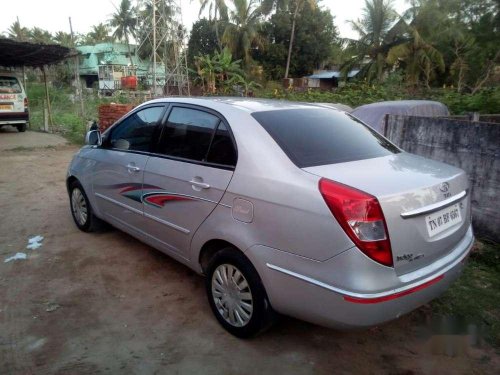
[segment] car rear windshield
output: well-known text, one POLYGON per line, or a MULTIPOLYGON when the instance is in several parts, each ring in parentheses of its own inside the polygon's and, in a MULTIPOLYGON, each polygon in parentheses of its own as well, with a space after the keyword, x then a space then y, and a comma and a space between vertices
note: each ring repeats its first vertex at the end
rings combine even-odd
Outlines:
POLYGON ((0 76, 0 93, 21 93, 22 91, 21 87, 18 80, 14 77, 4 76, 0 76))
POLYGON ((254 112, 252 115, 274 139, 291 160, 300 168, 360 160, 384 156, 400 152, 398 148, 386 140, 373 130, 348 114, 331 109, 310 107, 310 108, 254 112))

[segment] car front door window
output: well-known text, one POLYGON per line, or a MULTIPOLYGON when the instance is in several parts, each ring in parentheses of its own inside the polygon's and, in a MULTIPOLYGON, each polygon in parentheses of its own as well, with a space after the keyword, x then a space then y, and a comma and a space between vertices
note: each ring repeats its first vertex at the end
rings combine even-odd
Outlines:
POLYGON ((114 129, 112 131, 109 141, 111 148, 116 149, 123 150, 148 152, 150 149, 151 142, 155 128, 162 115, 164 109, 163 105, 158 107, 150 107, 136 112, 130 115, 125 119, 114 129))
POLYGON ((159 152, 166 155, 197 161, 206 161, 207 153, 215 130, 220 121, 218 117, 206 112, 190 108, 174 107, 169 116, 165 129, 165 133, 160 147, 159 152))

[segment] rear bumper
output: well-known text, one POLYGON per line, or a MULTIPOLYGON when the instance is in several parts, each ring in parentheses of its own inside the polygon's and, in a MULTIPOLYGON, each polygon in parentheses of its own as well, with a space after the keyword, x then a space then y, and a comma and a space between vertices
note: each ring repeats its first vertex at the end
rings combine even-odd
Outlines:
POLYGON ((369 261, 358 249, 353 248, 325 262, 316 262, 297 257, 289 253, 260 246, 251 247, 246 253, 257 269, 263 281, 272 306, 279 312, 321 325, 340 328, 368 327, 392 320, 419 307, 440 295, 458 278, 464 266, 464 262, 473 244, 474 238, 470 227, 466 234, 449 255, 430 265, 410 274, 397 276, 392 268, 379 266, 381 272, 375 272, 373 267, 363 267, 362 262, 369 265, 375 262, 369 261))
POLYGON ((29 122, 29 113, 30 112, 27 111, 23 112, 0 112, 0 125, 9 125, 22 124, 28 122, 29 122))

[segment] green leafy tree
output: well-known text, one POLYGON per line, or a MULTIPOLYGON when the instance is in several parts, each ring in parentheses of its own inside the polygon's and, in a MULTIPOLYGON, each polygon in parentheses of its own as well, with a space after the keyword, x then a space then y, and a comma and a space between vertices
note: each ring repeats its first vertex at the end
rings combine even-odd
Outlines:
POLYGON ((213 55, 202 55, 195 57, 195 64, 197 69, 197 73, 201 80, 204 92, 211 94, 215 94, 218 92, 227 92, 228 86, 233 82, 232 78, 237 75, 243 76, 244 74, 241 68, 241 60, 233 60, 231 52, 228 48, 224 48, 222 52, 215 51, 213 55))
POLYGON ((72 38, 70 33, 59 31, 58 33, 57 31, 54 37, 54 41, 59 44, 66 47, 72 47, 73 45, 73 43, 72 38))
POLYGON ((130 37, 135 37, 136 33, 136 25, 137 21, 135 9, 132 5, 130 0, 121 0, 121 2, 115 13, 113 14, 111 19, 109 23, 112 28, 114 28, 113 37, 119 40, 125 40, 128 49, 128 53, 131 65, 134 65, 131 52, 130 45, 130 37))
POLYGON ((36 43, 49 44, 53 43, 53 37, 51 33, 47 31, 37 27, 33 27, 33 28, 29 30, 29 35, 30 41, 32 41, 36 43))
POLYGON ((392 0, 365 0, 365 4, 362 13, 362 17, 356 21, 350 21, 352 27, 359 35, 359 40, 348 40, 348 47, 355 55, 346 62, 343 66, 343 72, 347 72, 355 67, 362 67, 359 76, 364 77, 369 81, 375 79, 382 82, 384 73, 387 67, 386 57, 391 48, 408 40, 401 38, 399 34, 391 31, 397 18, 397 15, 393 7, 392 0))
POLYGON ((30 37, 30 32, 28 28, 24 27, 21 26, 19 20, 17 20, 8 28, 7 32, 8 37, 19 41, 27 41, 30 37))
POLYGON ((475 92, 486 86, 491 85, 495 67, 500 61, 499 51, 500 39, 500 2, 492 0, 413 0, 409 12, 411 16, 411 25, 416 28, 423 39, 442 53, 446 68, 444 72, 438 75, 435 83, 444 84, 452 84, 457 87, 457 91, 471 91, 475 92), (439 32, 436 31, 436 25, 439 25, 439 32))
MULTIPOLYGON (((320 68, 333 59, 332 53, 340 49, 337 30, 334 24, 334 19, 330 12, 317 7, 305 7, 298 16, 296 25, 295 40, 292 51, 293 58, 290 63, 289 74, 295 77, 300 77, 311 73, 315 69, 320 68)), ((255 59, 262 64, 267 78, 275 80, 283 78, 285 71, 288 54, 292 23, 292 13, 286 9, 278 9, 263 26, 261 32, 266 41, 266 50, 258 50, 254 53, 255 59)))
POLYGON ((229 15, 229 22, 225 28, 222 40, 224 45, 228 47, 235 56, 243 60, 244 64, 248 67, 252 59, 252 49, 264 47, 263 39, 259 31, 260 23, 260 19, 262 15, 262 9, 258 0, 231 0, 233 5, 230 10, 229 15))
POLYGON ((218 48, 218 44, 216 32, 216 21, 203 18, 194 23, 192 27, 190 37, 188 43, 188 62, 190 66, 194 66, 194 60, 195 56, 213 54, 218 48))
POLYGON ((112 37, 110 35, 111 31, 108 25, 102 23, 98 23, 100 24, 92 26, 91 31, 86 34, 84 38, 84 44, 93 44, 104 43, 112 41, 112 37))
POLYGON ((441 53, 429 43, 423 40, 416 28, 410 26, 409 29, 410 38, 407 42, 399 44, 391 48, 388 53, 387 62, 392 65, 399 63, 404 64, 407 83, 416 87, 421 78, 429 89, 431 80, 436 72, 444 72, 445 68, 445 64, 441 53))
POLYGON ((290 34, 290 38, 287 59, 284 78, 288 78, 289 71, 291 58, 292 54, 293 45, 295 37, 295 31, 296 27, 297 19, 299 12, 303 11, 305 7, 316 8, 317 4, 316 0, 294 0, 290 3, 293 10, 292 19, 292 24, 290 34))
POLYGON ((219 49, 222 49, 222 45, 220 35, 220 21, 224 22, 228 20, 228 9, 225 0, 200 0, 199 18, 208 7, 209 20, 214 22, 216 38, 219 49))

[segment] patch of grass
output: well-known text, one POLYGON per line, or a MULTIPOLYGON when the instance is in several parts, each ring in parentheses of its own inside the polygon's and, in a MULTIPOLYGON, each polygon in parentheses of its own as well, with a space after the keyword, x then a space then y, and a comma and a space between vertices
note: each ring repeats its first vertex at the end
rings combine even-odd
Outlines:
MULTIPOLYGON (((74 89, 70 87, 56 88, 50 85, 49 93, 53 123, 53 128, 49 126, 51 130, 62 135, 72 143, 83 144, 87 121, 98 120, 98 108, 100 104, 119 103, 125 103, 140 104, 141 99, 133 99, 124 94, 111 97, 98 97, 96 93, 84 92, 84 112, 82 117, 81 111, 80 102, 74 98, 74 89)), ((29 99, 30 119, 30 123, 31 129, 38 130, 43 130, 45 97, 45 88, 43 83, 33 82, 27 83, 27 94, 29 99)))
POLYGON ((432 312, 438 315, 456 316, 462 317, 470 321, 474 321, 484 326, 486 340, 495 346, 500 348, 500 244, 477 242, 462 275, 444 295, 431 303, 432 312))

